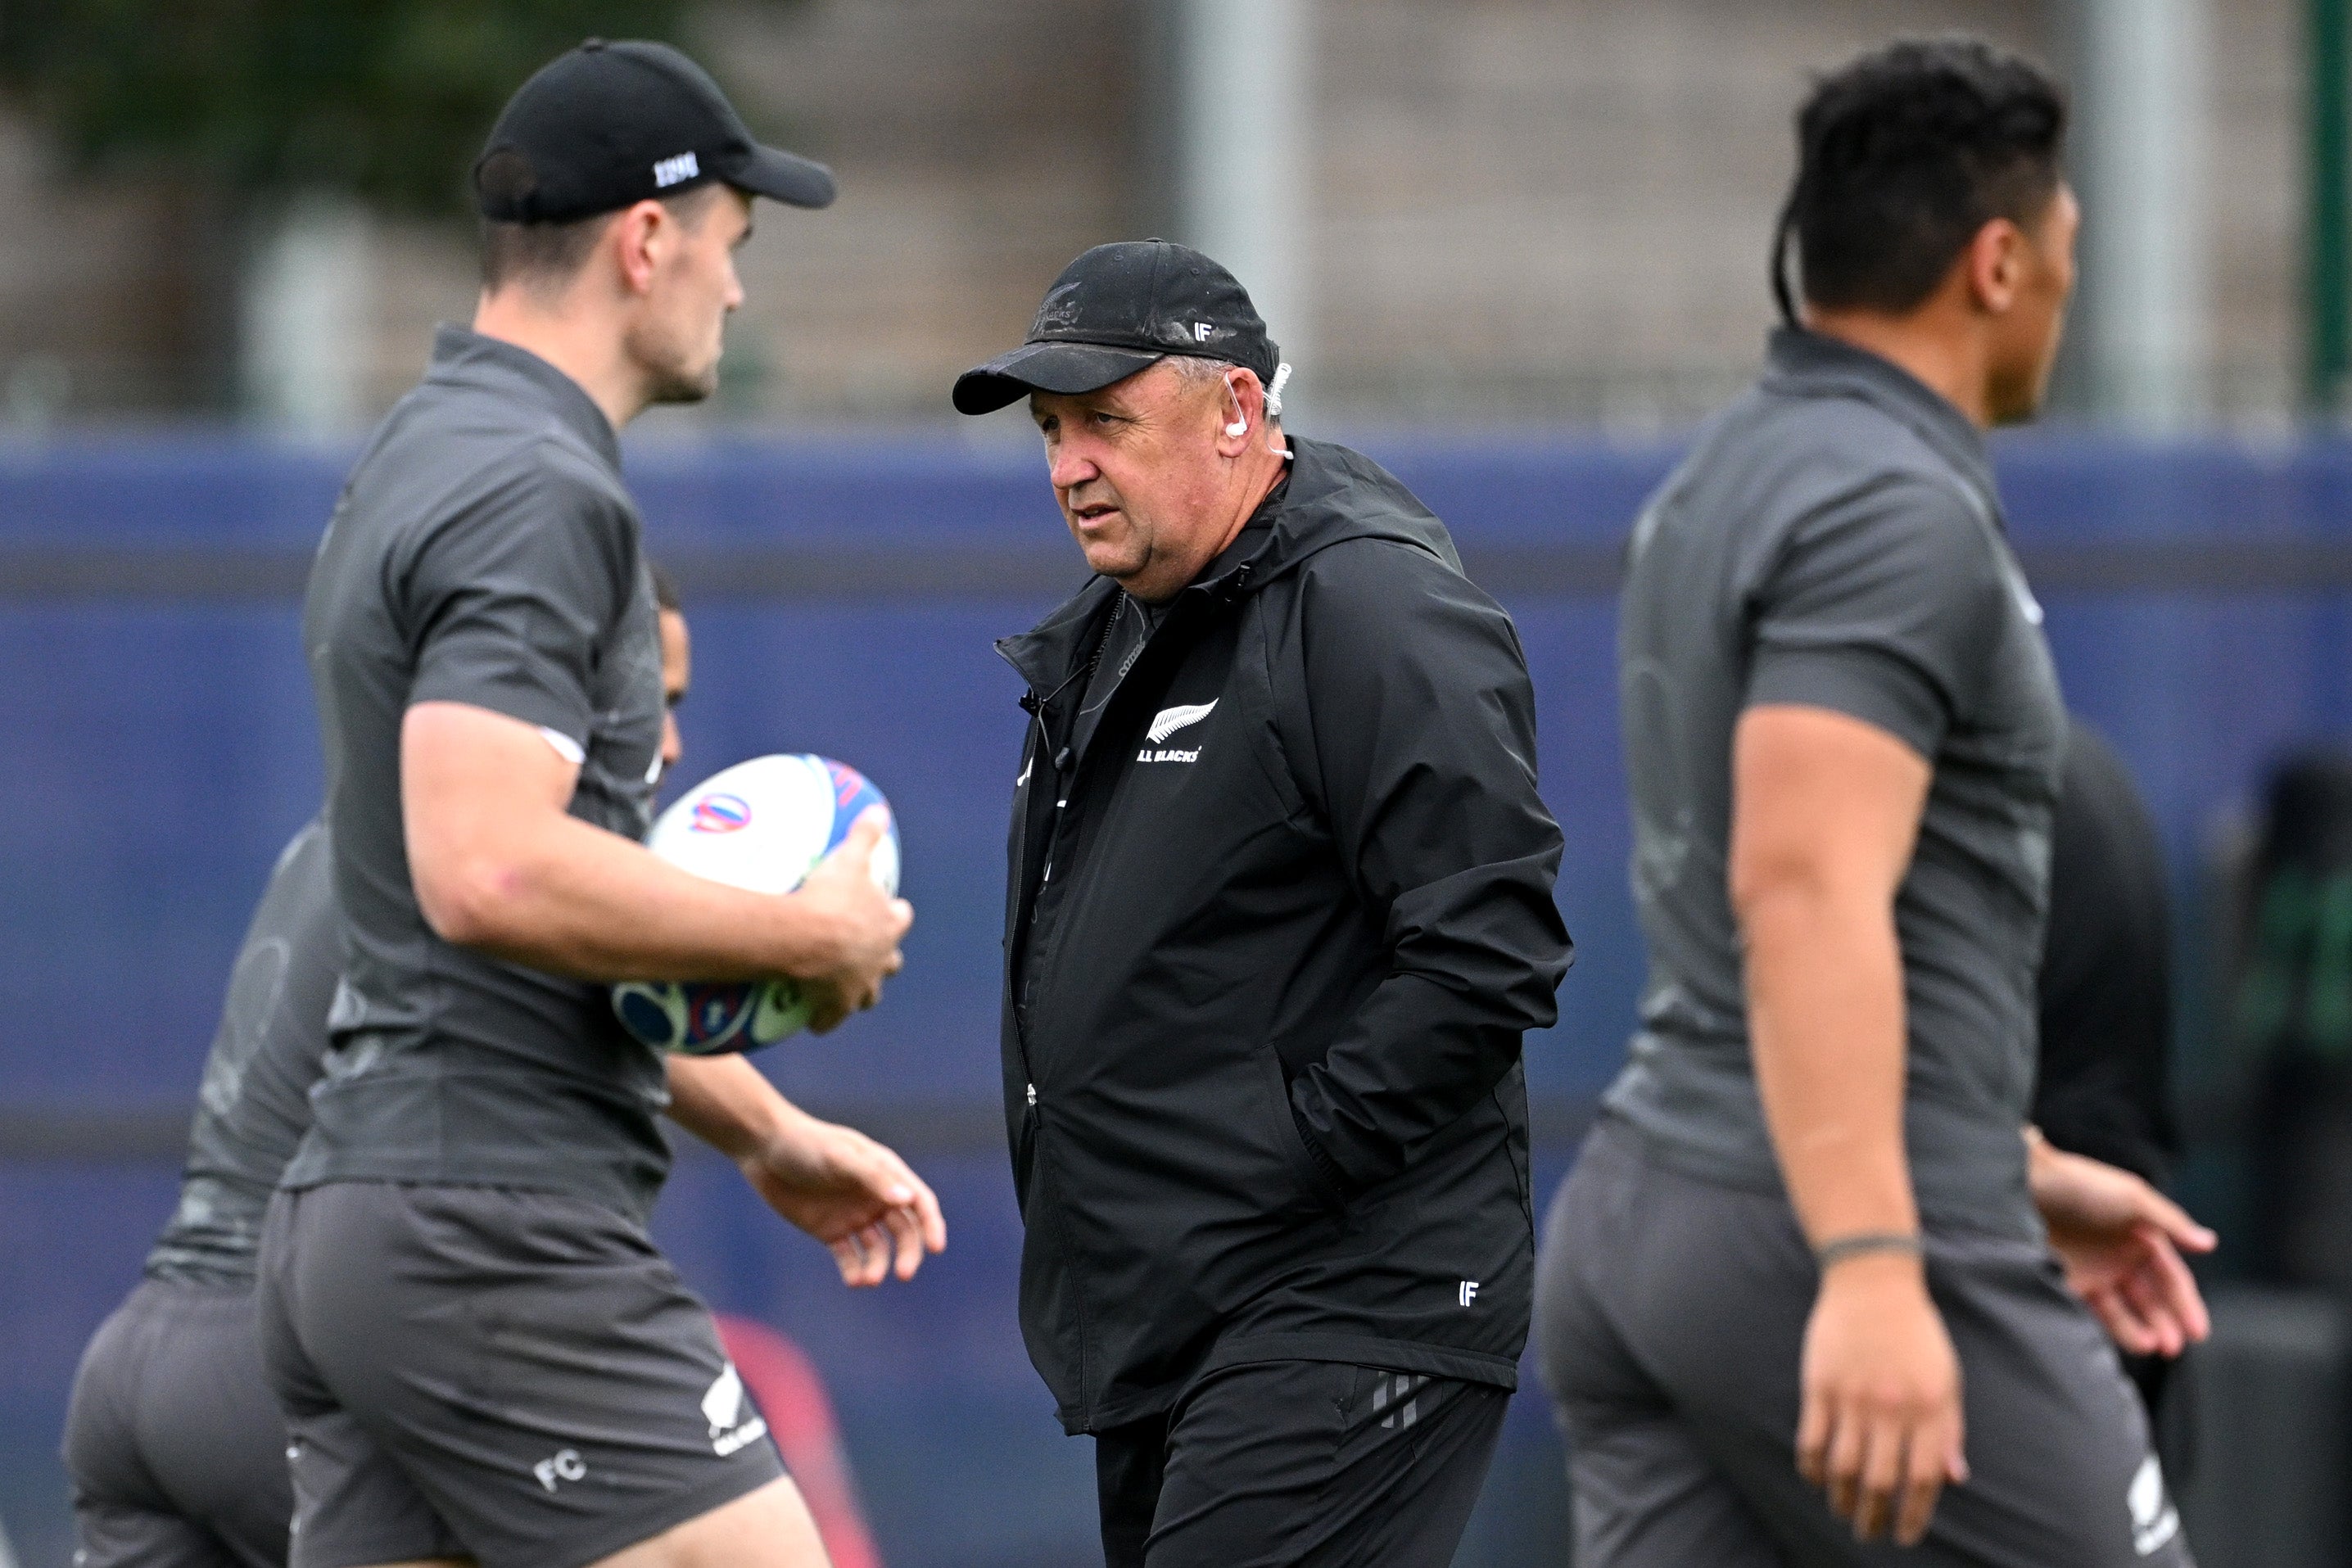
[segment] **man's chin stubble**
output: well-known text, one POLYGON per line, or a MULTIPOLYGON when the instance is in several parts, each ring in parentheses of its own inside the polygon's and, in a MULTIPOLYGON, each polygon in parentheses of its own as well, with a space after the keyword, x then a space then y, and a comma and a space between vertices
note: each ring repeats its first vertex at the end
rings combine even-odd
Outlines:
POLYGON ((655 404, 668 405, 689 404, 706 401, 716 393, 719 383, 716 365, 698 377, 673 374, 654 382, 649 402, 655 404))

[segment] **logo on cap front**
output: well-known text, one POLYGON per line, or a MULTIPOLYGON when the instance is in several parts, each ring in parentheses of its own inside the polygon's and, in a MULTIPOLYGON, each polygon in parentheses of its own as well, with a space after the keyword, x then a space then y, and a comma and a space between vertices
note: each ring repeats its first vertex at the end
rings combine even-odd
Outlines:
POLYGON ((696 153, 690 151, 658 161, 653 167, 653 175, 656 189, 664 189, 699 176, 698 162, 696 153))
POLYGON ((1055 329, 1073 329, 1077 325, 1083 307, 1078 282, 1061 284, 1050 291, 1042 304, 1033 325, 1031 337, 1039 337, 1055 329))

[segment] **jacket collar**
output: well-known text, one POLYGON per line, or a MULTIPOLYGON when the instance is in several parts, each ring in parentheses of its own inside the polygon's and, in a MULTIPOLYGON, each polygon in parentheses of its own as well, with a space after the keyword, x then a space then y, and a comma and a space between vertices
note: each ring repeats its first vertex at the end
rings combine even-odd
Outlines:
POLYGON ((1097 576, 1027 632, 998 640, 994 646, 1039 697, 1051 698, 1075 674, 1081 646, 1090 646, 1087 632, 1097 627, 1119 590, 1111 579, 1097 576))
MULTIPOLYGON (((1178 596, 1234 601, 1288 574, 1322 549, 1354 538, 1388 538, 1425 550, 1458 570, 1459 559, 1444 526, 1396 479, 1368 458, 1336 444, 1293 436, 1288 439, 1294 456, 1287 477, 1252 520, 1268 523, 1255 549, 1227 549, 1178 596)), ((1091 637, 1118 589, 1110 580, 1097 576, 1028 632, 999 641, 997 649, 1038 694, 1049 696, 1068 679, 1092 648, 1091 637)))
POLYGON ((617 474, 622 457, 614 428, 601 409, 575 381, 547 361, 513 343, 445 323, 436 329, 430 366, 425 379, 430 384, 485 392, 541 408, 587 444, 617 474))
POLYGON ((1848 396, 1866 402, 1907 426, 1958 471, 1996 517, 2000 516, 1997 491, 1983 434, 1951 402, 1890 360, 1825 334, 1787 326, 1774 329, 1769 341, 1767 368, 1760 384, 1767 392, 1795 396, 1848 396))

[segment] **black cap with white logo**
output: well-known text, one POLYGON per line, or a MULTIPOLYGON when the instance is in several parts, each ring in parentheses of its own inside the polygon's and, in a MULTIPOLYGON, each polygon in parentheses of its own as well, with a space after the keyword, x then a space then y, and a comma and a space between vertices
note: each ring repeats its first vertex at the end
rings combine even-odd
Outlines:
POLYGON ((1096 391, 1176 354, 1222 361, 1252 370, 1279 396, 1279 355, 1246 291, 1229 271, 1199 251, 1161 239, 1097 246, 1072 262, 1049 288, 1024 345, 960 376, 953 388, 953 406, 965 414, 982 414, 1006 406, 1035 390, 1073 395, 1096 391))
POLYGON ((473 171, 479 212, 493 222, 558 223, 585 218, 715 181, 801 207, 825 207, 836 194, 833 173, 822 164, 758 143, 709 75, 677 49, 656 42, 589 40, 547 65, 522 85, 502 111, 473 171))

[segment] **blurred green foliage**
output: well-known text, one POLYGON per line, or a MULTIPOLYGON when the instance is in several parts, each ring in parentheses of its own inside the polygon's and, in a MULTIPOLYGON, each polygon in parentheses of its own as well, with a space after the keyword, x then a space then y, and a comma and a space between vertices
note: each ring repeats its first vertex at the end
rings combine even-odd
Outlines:
POLYGON ((159 168, 215 181, 241 194, 335 190, 415 213, 464 211, 467 174, 499 109, 530 72, 585 37, 677 38, 686 0, 0 0, 0 90, 33 116, 82 169, 159 168))

